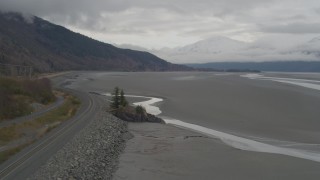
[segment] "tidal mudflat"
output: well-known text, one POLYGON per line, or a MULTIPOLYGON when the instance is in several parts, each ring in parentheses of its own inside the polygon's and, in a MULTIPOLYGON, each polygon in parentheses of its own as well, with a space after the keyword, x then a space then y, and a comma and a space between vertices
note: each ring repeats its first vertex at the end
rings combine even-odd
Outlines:
MULTIPOLYGON (((102 73, 81 73, 70 87, 105 93, 110 92, 116 86, 123 88, 127 94, 142 96, 155 97, 163 99, 155 104, 162 112, 158 115, 166 118, 179 120, 236 136, 281 147, 298 149, 318 154, 320 147, 320 110, 320 91, 315 88, 305 87, 306 83, 317 87, 318 81, 315 74, 309 80, 307 75, 300 76, 272 74, 274 78, 287 78, 274 80, 269 78, 270 74, 256 76, 241 74, 205 73, 102 73)), ((236 163, 249 168, 258 162, 264 164, 259 171, 272 174, 270 167, 274 163, 284 166, 288 169, 281 172, 275 171, 274 177, 286 177, 290 179, 298 178, 297 174, 319 177, 320 163, 299 158, 281 155, 244 151, 228 146, 239 158, 236 163), (248 162, 252 159, 256 162, 248 162), (240 154, 248 154, 243 156, 240 154)), ((231 167, 232 162, 227 152, 223 156, 223 152, 219 153, 220 163, 215 155, 209 153, 205 156, 210 159, 214 166, 206 177, 214 177, 214 171, 225 170, 220 172, 228 173, 231 167), (229 165, 221 163, 224 159, 229 165)), ((207 148, 218 144, 210 140, 202 143, 201 147, 207 148)), ((174 153, 178 161, 181 157, 178 151, 162 150, 158 153, 174 153)), ((153 129, 155 125, 150 125, 150 131, 156 133, 165 132, 163 128, 153 129)), ((193 157, 187 156, 182 158, 198 158, 196 154, 200 153, 199 158, 204 155, 199 151, 191 151, 193 157)), ((251 177, 246 172, 239 170, 243 178, 251 177)), ((141 136, 137 136, 131 141, 136 142, 142 141, 141 136)), ((175 141, 167 140, 167 144, 176 147, 175 141)), ((137 159, 136 168, 144 164, 137 159)), ((195 144, 185 142, 188 149, 195 144)), ((225 142, 219 141, 219 146, 227 146, 225 142)), ((158 154, 154 153, 153 157, 157 159, 158 154)), ((119 165, 125 167, 122 160, 119 165)), ((129 143, 127 148, 134 148, 129 143)), ((198 171, 194 168, 194 175, 198 171)), ((269 180, 271 176, 266 176, 269 180)), ((138 98, 133 100, 137 102, 138 98)), ((211 152, 216 155, 215 151, 211 152)))
POLYGON ((123 88, 127 94, 161 98, 165 100, 155 105, 160 108, 162 112, 159 116, 168 117, 199 125, 216 130, 249 137, 253 136, 268 139, 275 139, 283 141, 287 141, 320 144, 320 113, 319 109, 320 105, 320 91, 296 85, 267 80, 253 79, 242 77, 238 74, 214 75, 217 73, 110 73, 81 73, 72 86, 88 91, 109 92, 116 86, 123 88))

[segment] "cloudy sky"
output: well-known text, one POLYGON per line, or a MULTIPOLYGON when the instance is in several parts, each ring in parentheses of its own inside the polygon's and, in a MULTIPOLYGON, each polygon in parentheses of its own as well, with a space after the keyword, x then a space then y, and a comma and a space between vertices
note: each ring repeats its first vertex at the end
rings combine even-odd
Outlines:
POLYGON ((217 36, 223 36, 242 41, 250 42, 260 39, 278 39, 282 36, 281 42, 284 43, 285 39, 300 41, 314 37, 320 36, 320 0, 157 0, 47 0, 0 0, 0 9, 19 11, 36 15, 60 25, 65 26, 72 30, 105 42, 115 44, 131 44, 140 46, 151 49, 153 48, 174 47, 186 45, 200 40, 217 36))

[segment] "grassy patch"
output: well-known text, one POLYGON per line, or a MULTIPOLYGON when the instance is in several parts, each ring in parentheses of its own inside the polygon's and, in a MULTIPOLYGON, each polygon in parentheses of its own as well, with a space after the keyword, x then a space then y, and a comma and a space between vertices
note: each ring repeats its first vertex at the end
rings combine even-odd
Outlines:
POLYGON ((57 122, 61 122, 66 120, 72 117, 75 113, 80 104, 80 101, 73 96, 69 95, 65 95, 65 103, 56 109, 51 111, 36 119, 22 123, 2 128, 0 128, 0 141, 4 142, 8 142, 17 139, 22 136, 24 135, 24 130, 27 129, 37 131, 39 128, 53 124, 57 122))
POLYGON ((76 112, 80 104, 80 101, 73 96, 69 95, 68 94, 65 98, 65 101, 63 105, 56 109, 47 113, 43 116, 32 121, 27 122, 23 123, 24 126, 29 127, 41 127, 45 125, 52 124, 56 122, 61 122, 66 120, 73 116, 76 112))
POLYGON ((9 157, 19 152, 24 148, 33 142, 29 142, 24 144, 23 144, 19 146, 13 148, 2 152, 0 152, 0 164, 7 160, 9 157))
POLYGON ((14 139, 15 139, 19 138, 19 134, 17 132, 17 127, 16 125, 12 125, 12 126, 1 128, 0 129, 0 140, 2 143, 0 144, 4 144, 14 139))

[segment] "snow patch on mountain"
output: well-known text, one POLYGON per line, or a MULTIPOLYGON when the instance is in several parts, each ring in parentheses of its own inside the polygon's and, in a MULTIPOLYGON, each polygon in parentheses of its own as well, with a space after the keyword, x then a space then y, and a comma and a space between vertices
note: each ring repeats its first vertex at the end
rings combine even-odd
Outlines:
MULTIPOLYGON (((259 62, 266 61, 320 61, 320 37, 316 37, 308 41, 303 42, 293 41, 289 43, 281 43, 282 40, 272 41, 273 40, 268 41, 258 40, 254 42, 244 42, 235 40, 225 37, 219 37, 221 36, 198 41, 198 42, 181 47, 170 49, 153 50, 151 52, 162 58, 163 58, 175 63, 194 63, 217 62, 223 62, 228 61, 232 62, 249 61, 259 62)), ((290 39, 286 40, 290 42, 290 39)))

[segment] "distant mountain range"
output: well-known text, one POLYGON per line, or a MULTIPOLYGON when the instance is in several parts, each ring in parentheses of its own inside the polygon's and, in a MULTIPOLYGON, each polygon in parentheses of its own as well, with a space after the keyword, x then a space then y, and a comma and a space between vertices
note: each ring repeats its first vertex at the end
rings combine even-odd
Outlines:
MULTIPOLYGON (((177 63, 183 63, 191 67, 198 68, 206 68, 206 70, 214 69, 217 70, 247 70, 270 71, 301 72, 320 72, 320 37, 315 37, 309 40, 291 43, 289 42, 281 43, 281 40, 274 41, 270 40, 265 41, 259 40, 250 43, 239 41, 224 37, 212 37, 214 38, 205 39, 182 47, 172 48, 165 48, 158 50, 149 50, 151 52, 162 58, 164 58, 177 63)), ((148 50, 143 48, 130 45, 122 45, 122 47, 129 47, 132 49, 148 50)), ((290 41, 290 38, 285 40, 290 41)))
POLYGON ((5 64, 27 65, 34 66, 35 70, 39 72, 47 72, 67 70, 101 70, 124 71, 175 71, 190 70, 191 68, 181 65, 172 64, 150 53, 146 52, 118 48, 112 45, 101 42, 71 31, 61 26, 53 24, 38 17, 30 16, 25 16, 18 13, 0 13, 0 63, 5 64))
POLYGON ((112 45, 101 42, 71 31, 61 26, 53 24, 38 17, 22 15, 18 13, 0 13, 0 63, 33 66, 36 72, 48 72, 68 70, 98 70, 121 71, 187 71, 193 69, 190 67, 202 68, 250 70, 273 71, 305 71, 320 72, 320 37, 316 37, 304 42, 282 46, 278 44, 258 41, 250 43, 235 40, 224 37, 215 37, 202 40, 192 44, 181 47, 173 48, 166 48, 158 50, 152 50, 130 45, 123 45, 116 47, 112 45), (179 64, 188 64, 189 67, 168 62, 162 59, 166 59, 179 64))
POLYGON ((316 61, 272 61, 270 62, 215 62, 211 63, 195 64, 185 64, 188 66, 195 68, 206 68, 218 70, 224 70, 228 71, 232 70, 236 71, 237 70, 247 71, 251 70, 264 71, 285 72, 320 72, 320 62, 316 61))
POLYGON ((158 50, 153 50, 149 51, 160 57, 176 63, 197 63, 220 62, 255 62, 278 61, 320 61, 320 37, 315 37, 305 41, 299 41, 299 42, 288 39, 282 40, 287 42, 283 43, 279 40, 258 40, 254 42, 246 42, 234 40, 226 37, 212 37, 214 38, 205 39, 185 46, 174 48, 166 48, 158 50))

